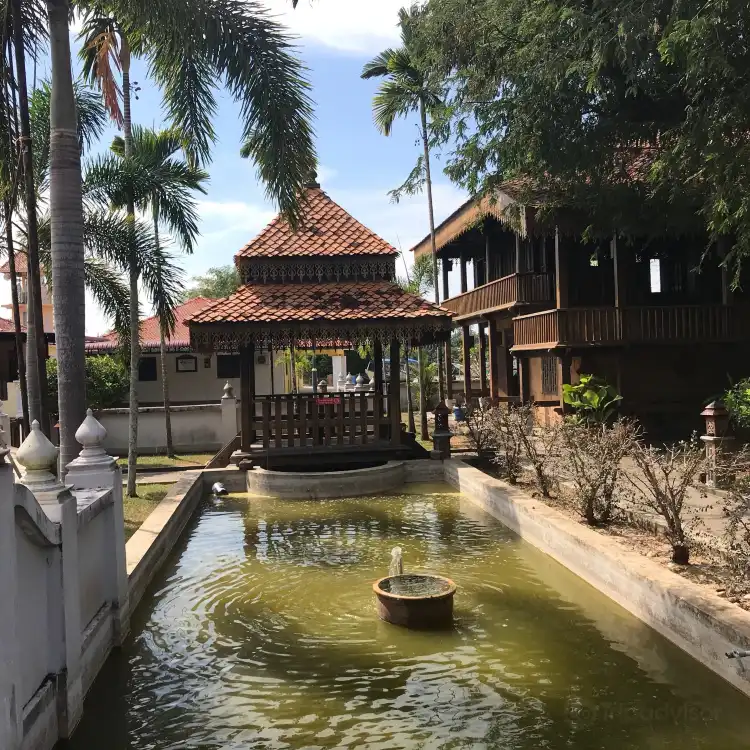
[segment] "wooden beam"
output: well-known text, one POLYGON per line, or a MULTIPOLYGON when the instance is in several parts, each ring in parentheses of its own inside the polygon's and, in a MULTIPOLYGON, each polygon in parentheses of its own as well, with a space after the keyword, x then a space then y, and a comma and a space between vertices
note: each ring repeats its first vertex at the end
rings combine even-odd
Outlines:
POLYGON ((241 450, 248 453, 255 438, 252 429, 252 423, 254 419, 255 374, 254 367, 254 344, 251 343, 240 348, 240 390, 241 412, 241 450))
POLYGON ((467 271, 466 264, 466 257, 463 255, 461 255, 460 260, 460 292, 464 293, 468 291, 467 271))
POLYGON ((486 396, 489 395, 487 376, 487 344, 484 324, 480 322, 478 331, 479 339, 480 371, 480 391, 482 396, 486 396))
POLYGON ((518 361, 519 379, 519 390, 520 402, 523 404, 530 402, 529 370, 529 365, 528 358, 519 356, 517 360, 518 361))
POLYGON ((485 229, 484 233, 485 237, 485 283, 489 283, 492 279, 493 280, 491 272, 490 240, 489 232, 485 229))
POLYGON ((390 439, 391 445, 399 445, 401 442, 401 431, 400 427, 401 423, 400 398, 400 341, 393 339, 390 345, 390 377, 388 397, 388 408, 391 433, 390 439))
POLYGON ((626 297, 625 270, 625 260, 623 255, 619 252, 616 234, 611 240, 611 251, 613 263, 614 281, 614 304, 617 309, 623 307, 627 304, 626 297))
POLYGON ((446 370, 446 397, 449 399, 453 399, 453 378, 452 357, 451 342, 450 339, 444 343, 446 370))
POLYGON ((463 361, 464 394, 467 403, 471 395, 471 374, 470 351, 470 326, 462 326, 463 361))
POLYGON ((555 231, 555 274, 556 296, 556 308, 561 309, 568 308, 568 293, 569 289, 568 276, 569 269, 568 266, 567 249, 561 241, 558 228, 556 226, 555 231))
POLYGON ((515 233, 515 245, 514 268, 514 273, 519 274, 521 271, 521 238, 519 234, 515 233))
MULTIPOLYGON (((383 406, 383 363, 382 342, 378 339, 376 339, 373 346, 373 355, 375 372, 374 377, 374 386, 375 392, 380 394, 381 398, 374 404, 375 408, 382 410, 383 406)), ((378 417, 383 416, 380 413, 378 417)), ((380 436, 376 435, 376 439, 380 436)))
POLYGON ((451 261, 447 258, 443 258, 441 264, 442 275, 443 293, 442 299, 445 300, 450 297, 449 290, 449 274, 451 261))
POLYGON ((498 377, 500 370, 499 353, 499 337, 495 321, 491 319, 488 322, 489 374, 489 396, 493 401, 499 397, 499 386, 498 377))

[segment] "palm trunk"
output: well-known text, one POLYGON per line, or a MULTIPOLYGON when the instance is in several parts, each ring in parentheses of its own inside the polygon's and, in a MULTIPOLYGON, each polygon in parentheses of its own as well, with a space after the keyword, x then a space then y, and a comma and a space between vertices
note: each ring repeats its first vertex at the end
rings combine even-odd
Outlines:
MULTIPOLYGON (((135 211, 134 200, 132 194, 128 196, 126 209, 130 226, 131 255, 129 272, 130 290, 130 371, 128 464, 127 494, 130 498, 137 496, 136 487, 137 458, 138 454, 138 428, 139 406, 137 389, 138 385, 138 374, 141 351, 139 336, 140 330, 138 294, 139 270, 135 247, 135 211)), ((121 50, 123 105, 123 131, 125 151, 125 158, 130 158, 133 152, 131 111, 130 66, 129 48, 126 41, 123 37, 121 50)))
POLYGON ((405 346, 405 353, 406 384, 407 396, 407 404, 408 426, 409 433, 416 434, 411 383, 409 357, 410 352, 408 346, 405 346))
POLYGON ((424 368, 422 347, 418 347, 418 368, 419 390, 420 427, 420 439, 424 441, 429 440, 426 402, 426 398, 424 386, 424 368))
MULTIPOLYGON (((433 284, 436 304, 440 303, 438 271, 434 216, 428 135, 427 126, 427 118, 424 100, 420 99, 421 130, 424 150, 426 185, 427 189, 433 271, 433 284)), ((444 403, 445 395, 443 373, 443 359, 441 347, 437 346, 438 375, 438 387, 439 401, 444 403)))
POLYGON ((37 211, 33 169, 33 159, 26 75, 21 0, 12 0, 14 48, 16 60, 16 74, 18 91, 22 157, 27 225, 27 255, 28 291, 27 352, 29 404, 30 418, 38 420, 43 431, 49 436, 50 428, 46 398, 46 342, 44 337, 38 242, 37 211))
MULTIPOLYGON (((172 435, 170 404, 168 379, 167 370, 166 345, 164 329, 160 327, 160 357, 163 397, 165 416, 165 426, 167 454, 170 458, 175 456, 172 435)), ((155 245, 158 252, 159 247, 159 230, 158 223, 159 209, 155 197, 153 202, 153 218, 155 245)))
POLYGON ((18 375, 21 394, 24 436, 29 434, 29 412, 25 360, 19 302, 17 279, 15 264, 15 253, 12 226, 12 213, 10 200, 5 199, 4 206, 6 229, 6 240, 11 288, 12 307, 14 326, 14 334, 18 365, 18 375))
POLYGON ((58 366, 58 390, 60 437, 60 464, 62 469, 79 454, 79 447, 74 434, 85 417, 86 406, 85 373, 85 308, 83 220, 81 189, 81 164, 71 66, 68 22, 69 0, 47 0, 49 17, 52 82, 50 147, 51 151, 50 178, 51 245, 53 287, 55 291, 53 298, 58 366))

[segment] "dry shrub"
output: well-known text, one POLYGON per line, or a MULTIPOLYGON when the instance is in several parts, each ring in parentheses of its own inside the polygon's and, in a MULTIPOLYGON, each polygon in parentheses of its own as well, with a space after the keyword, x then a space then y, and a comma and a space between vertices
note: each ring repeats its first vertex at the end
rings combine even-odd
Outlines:
MULTIPOLYGON (((635 467, 626 473, 627 478, 636 491, 635 502, 645 510, 656 513, 665 520, 667 527, 666 536, 672 546, 672 562, 685 565, 689 562, 690 546, 687 536, 684 509, 685 498, 691 488, 696 489, 705 497, 706 493, 704 485, 700 483, 700 476, 705 464, 705 449, 694 435, 690 441, 683 441, 660 448, 645 445, 642 441, 635 441, 631 454, 635 467)), ((698 521, 696 516, 690 522, 698 521)))
POLYGON ((522 420, 525 426, 528 420, 528 412, 526 407, 499 406, 488 409, 488 419, 491 424, 492 443, 494 451, 493 462, 497 465, 499 473, 511 484, 516 484, 522 473, 523 468, 522 464, 523 444, 521 437, 522 430, 520 426, 522 420))
POLYGON ((610 426, 605 424, 587 426, 579 423, 565 422, 559 427, 560 453, 556 466, 559 477, 573 485, 576 507, 589 525, 603 525, 612 521, 619 507, 622 490, 621 483, 622 461, 631 451, 639 433, 636 424, 630 420, 620 419, 610 426))
POLYGON ((750 585, 750 448, 746 447, 735 454, 725 454, 719 458, 722 474, 728 478, 726 504, 723 509, 728 522, 724 540, 730 553, 730 561, 738 586, 742 592, 750 585))
POLYGON ((493 408, 485 408, 480 405, 467 407, 465 422, 467 430, 467 435, 473 447, 477 452, 480 457, 485 456, 494 452, 495 443, 496 420, 493 408))
POLYGON ((533 470, 532 477, 537 491, 542 497, 549 498, 556 484, 556 480, 554 468, 557 457, 557 451, 560 438, 560 426, 556 425, 535 430, 529 428, 535 422, 535 406, 517 407, 526 411, 514 424, 519 431, 518 439, 521 443, 524 455, 531 465, 533 470))

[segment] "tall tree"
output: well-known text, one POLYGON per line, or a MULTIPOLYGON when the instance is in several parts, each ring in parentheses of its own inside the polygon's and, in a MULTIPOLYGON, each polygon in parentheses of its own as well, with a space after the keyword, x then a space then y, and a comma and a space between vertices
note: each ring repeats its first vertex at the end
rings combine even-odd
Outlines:
MULTIPOLYGON (((150 207, 152 214, 153 230, 156 247, 160 249, 159 234, 159 222, 165 222, 186 253, 192 253, 197 232, 197 211, 193 191, 205 192, 204 184, 209 180, 206 172, 191 165, 178 156, 186 150, 183 136, 176 130, 156 131, 135 126, 132 133, 133 145, 133 157, 152 173, 152 185, 150 193, 145 194, 137 207, 144 210, 150 207)), ((163 320, 160 326, 160 350, 167 450, 169 457, 174 455, 172 436, 169 391, 166 362, 166 337, 172 332, 163 320)), ((111 149, 119 156, 125 158, 125 142, 117 136, 111 149)))
MULTIPOLYGON (((412 19, 417 13, 416 6, 409 10, 402 8, 399 13, 402 46, 397 49, 388 48, 364 65, 361 75, 362 79, 384 78, 373 100, 373 112, 375 124, 384 135, 390 135, 394 121, 398 118, 417 112, 419 116, 420 132, 423 148, 423 156, 417 166, 417 172, 423 171, 427 194, 433 269, 433 285, 436 304, 440 303, 430 160, 430 137, 428 127, 428 117, 442 107, 442 91, 428 71, 418 63, 411 29, 412 19)), ((439 397, 442 402, 445 396, 441 351, 438 347, 438 372, 439 397)), ((422 409, 422 419, 426 420, 426 409, 422 409)), ((426 421, 423 426, 426 433, 426 421)))
MULTIPOLYGON (((130 97, 130 53, 147 58, 150 74, 163 91, 167 113, 174 126, 184 133, 192 161, 207 161, 215 135, 212 120, 216 110, 215 89, 218 81, 224 81, 234 99, 240 103, 244 122, 242 154, 254 158, 268 193, 295 224, 300 215, 299 197, 304 183, 316 164, 310 122, 311 108, 299 62, 291 55, 288 39, 260 6, 251 0, 167 0, 157 3, 140 0, 104 0, 88 7, 84 27, 84 73, 99 84, 112 119, 123 128, 125 158, 132 157, 130 97), (115 77, 118 69, 122 77, 121 90, 115 77)), ((131 302, 131 365, 130 432, 128 459, 128 495, 135 495, 138 420, 137 369, 140 356, 138 337, 137 302, 131 302)), ((138 282, 133 261, 130 274, 131 297, 137 299, 138 282)), ((129 215, 133 215, 135 204, 131 197, 125 203, 129 215)))
POLYGON ((229 296, 237 290, 241 283, 239 274, 234 264, 218 267, 211 267, 204 274, 193 277, 193 282, 186 292, 186 300, 197 297, 216 298, 221 298, 229 296))

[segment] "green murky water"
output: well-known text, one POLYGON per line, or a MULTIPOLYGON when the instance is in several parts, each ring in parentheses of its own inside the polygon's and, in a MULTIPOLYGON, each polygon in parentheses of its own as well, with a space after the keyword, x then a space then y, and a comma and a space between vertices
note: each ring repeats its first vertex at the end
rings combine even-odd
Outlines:
POLYGON ((668 748, 726 750, 750 749, 750 702, 704 668, 499 524, 441 485, 417 487, 407 495, 318 502, 291 502, 235 496, 208 502, 134 618, 129 643, 106 666, 87 699, 84 719, 70 745, 76 750, 127 750, 326 748, 443 748, 664 750, 668 748), (406 570, 441 572, 457 582, 455 631, 435 633, 407 631, 376 620, 370 582, 387 573, 392 546, 403 547, 406 570))

